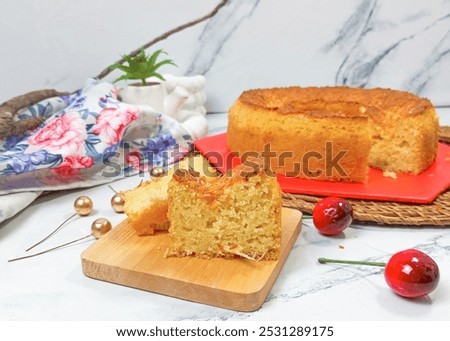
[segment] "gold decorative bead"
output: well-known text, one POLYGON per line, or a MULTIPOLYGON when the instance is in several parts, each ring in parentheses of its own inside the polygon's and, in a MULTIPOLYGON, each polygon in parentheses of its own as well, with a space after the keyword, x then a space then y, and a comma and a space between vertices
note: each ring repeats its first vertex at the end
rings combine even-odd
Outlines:
POLYGON ((110 221, 104 218, 98 218, 92 223, 91 228, 91 235, 98 239, 108 232, 112 229, 112 226, 110 221))
POLYGON ((150 171, 150 175, 153 177, 160 177, 164 175, 165 173, 164 169, 160 167, 152 167, 150 171))
POLYGON ((125 202, 121 195, 118 193, 111 198, 111 205, 113 209, 116 213, 123 213, 124 211, 124 206, 125 202))
POLYGON ((93 208, 93 203, 91 199, 89 197, 85 196, 80 196, 75 200, 74 205, 75 210, 78 214, 82 216, 86 216, 90 214, 92 212, 93 208))

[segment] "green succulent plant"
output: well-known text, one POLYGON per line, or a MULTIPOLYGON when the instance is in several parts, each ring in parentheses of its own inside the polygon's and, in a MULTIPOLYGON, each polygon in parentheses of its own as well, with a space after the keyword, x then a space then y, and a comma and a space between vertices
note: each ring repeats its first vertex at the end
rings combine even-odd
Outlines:
POLYGON ((161 74, 156 71, 163 66, 168 65, 177 66, 172 59, 165 59, 157 62, 158 57, 162 54, 168 54, 160 48, 148 57, 142 48, 140 53, 134 57, 127 55, 123 55, 123 59, 129 64, 125 65, 117 63, 110 65, 111 70, 117 69, 123 71, 125 74, 117 78, 113 83, 123 80, 140 80, 143 85, 147 85, 146 78, 155 77, 162 80, 165 80, 161 74))

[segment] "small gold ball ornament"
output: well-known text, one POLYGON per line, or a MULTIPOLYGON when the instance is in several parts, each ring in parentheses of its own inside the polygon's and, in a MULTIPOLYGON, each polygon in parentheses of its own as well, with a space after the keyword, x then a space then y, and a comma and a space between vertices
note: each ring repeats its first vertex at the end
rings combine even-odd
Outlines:
POLYGON ((75 200, 74 205, 75 210, 78 214, 82 216, 86 216, 90 214, 92 212, 93 208, 93 203, 91 199, 89 197, 85 196, 80 196, 75 200))
POLYGON ((150 175, 153 177, 162 177, 165 173, 164 169, 161 167, 154 167, 150 169, 150 175))
POLYGON ((92 223, 91 228, 91 235, 98 239, 104 235, 112 229, 112 225, 110 221, 104 218, 98 218, 92 223))
POLYGON ((116 193, 111 199, 111 205, 113 209, 116 213, 123 213, 124 211, 124 207, 125 201, 119 193, 116 193))

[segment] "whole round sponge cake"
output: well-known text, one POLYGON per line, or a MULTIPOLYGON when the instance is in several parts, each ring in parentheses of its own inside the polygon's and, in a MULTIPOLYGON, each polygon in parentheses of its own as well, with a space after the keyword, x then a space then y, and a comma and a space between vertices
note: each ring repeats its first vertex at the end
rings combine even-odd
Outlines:
POLYGON ((320 180, 359 182, 366 182, 369 166, 392 172, 404 172, 418 175, 432 164, 437 155, 439 122, 433 106, 429 100, 404 91, 378 88, 368 89, 345 87, 288 87, 284 88, 256 89, 243 92, 230 109, 227 136, 228 147, 242 158, 261 154, 272 170, 285 175, 320 180))

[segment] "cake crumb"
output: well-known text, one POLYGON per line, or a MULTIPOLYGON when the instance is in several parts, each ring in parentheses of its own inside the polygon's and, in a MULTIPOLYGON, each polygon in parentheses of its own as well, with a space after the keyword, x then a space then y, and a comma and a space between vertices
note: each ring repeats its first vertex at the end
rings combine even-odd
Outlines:
POLYGON ((383 176, 385 177, 389 177, 395 179, 397 179, 397 174, 394 172, 386 170, 383 171, 383 176))

